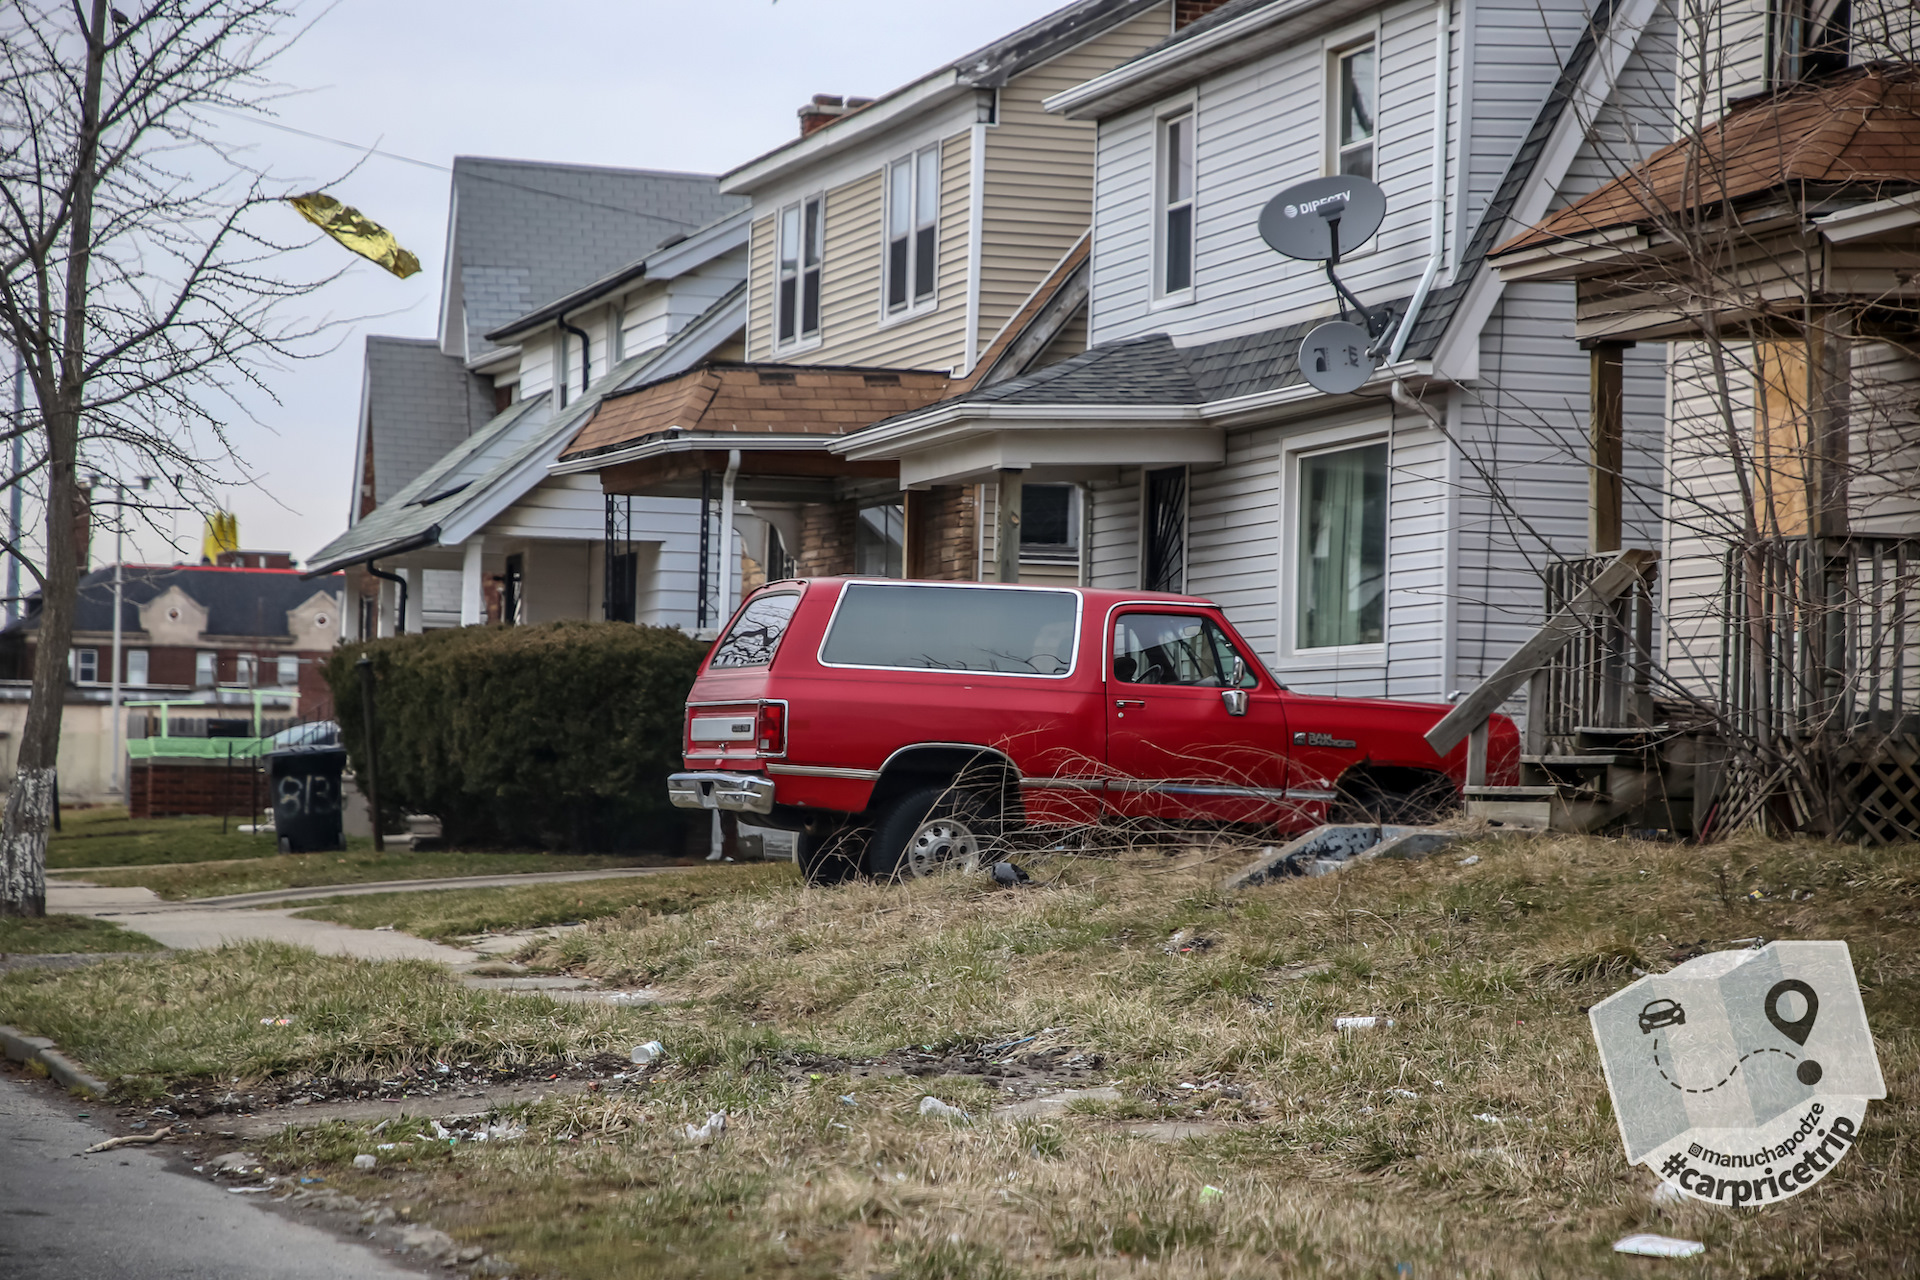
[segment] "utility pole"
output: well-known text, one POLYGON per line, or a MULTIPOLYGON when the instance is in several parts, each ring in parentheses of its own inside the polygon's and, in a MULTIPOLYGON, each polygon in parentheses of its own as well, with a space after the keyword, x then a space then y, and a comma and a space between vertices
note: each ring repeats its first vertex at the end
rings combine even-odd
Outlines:
POLYGON ((20 545, 23 505, 20 476, 24 463, 24 406, 25 372, 24 352, 16 349, 16 367, 14 372, 12 426, 14 433, 11 452, 12 461, 8 534, 9 547, 16 549, 7 557, 6 588, 6 617, 10 625, 24 613, 20 601, 20 571, 17 551, 20 545))
MULTIPOLYGON (((127 487, 123 481, 115 480, 116 531, 114 563, 110 698, 111 739, 112 743, 110 787, 127 799, 125 781, 123 735, 121 708, 123 692, 123 650, 124 516, 127 487)), ((141 490, 150 489, 153 477, 138 477, 141 490)))

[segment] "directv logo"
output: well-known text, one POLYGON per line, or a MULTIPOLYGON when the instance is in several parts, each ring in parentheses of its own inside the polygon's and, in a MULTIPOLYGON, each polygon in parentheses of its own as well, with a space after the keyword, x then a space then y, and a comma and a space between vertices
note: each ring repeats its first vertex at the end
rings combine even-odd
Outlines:
POLYGON ((1324 196, 1316 200, 1296 206, 1291 204, 1284 206, 1283 212, 1286 217, 1293 218, 1302 214, 1310 214, 1337 200, 1343 204, 1350 202, 1351 190, 1324 196))

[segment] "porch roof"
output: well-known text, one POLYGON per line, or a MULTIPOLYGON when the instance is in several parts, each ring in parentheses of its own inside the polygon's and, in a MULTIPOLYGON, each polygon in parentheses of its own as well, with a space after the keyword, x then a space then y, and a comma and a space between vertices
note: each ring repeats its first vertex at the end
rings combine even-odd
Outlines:
POLYGON ((683 434, 716 435, 745 444, 774 438, 827 439, 935 401, 945 394, 950 382, 945 372, 880 368, 710 362, 687 372, 608 397, 560 457, 555 473, 593 472, 655 450, 660 443, 683 434))
POLYGON ((1618 228, 1653 226, 1676 215, 1746 202, 1790 188, 1855 189, 1862 204, 1920 187, 1920 71, 1910 67, 1867 66, 1824 80, 1741 101, 1701 134, 1670 144, 1638 166, 1496 248, 1495 256, 1591 245, 1618 228))

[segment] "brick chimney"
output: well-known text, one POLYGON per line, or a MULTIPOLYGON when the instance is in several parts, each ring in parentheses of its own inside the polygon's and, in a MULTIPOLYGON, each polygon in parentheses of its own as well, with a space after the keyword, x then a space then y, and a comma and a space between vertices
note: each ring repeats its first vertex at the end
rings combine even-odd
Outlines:
POLYGON ((1187 26, 1230 2, 1230 0, 1175 0, 1174 11, 1174 29, 1178 30, 1187 26))
POLYGON ((810 103, 798 110, 801 137, 806 137, 846 115, 872 104, 875 99, 864 97, 848 97, 820 94, 813 97, 810 103))
POLYGON ((810 135, 846 114, 848 108, 844 99, 837 95, 816 94, 810 102, 799 109, 800 133, 803 138, 810 135))

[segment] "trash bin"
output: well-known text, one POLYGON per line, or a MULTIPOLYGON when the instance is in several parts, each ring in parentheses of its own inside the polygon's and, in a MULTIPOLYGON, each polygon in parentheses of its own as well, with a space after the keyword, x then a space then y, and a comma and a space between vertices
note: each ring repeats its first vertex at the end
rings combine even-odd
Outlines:
POLYGON ((267 757, 276 833, 281 853, 296 853, 344 850, 342 815, 342 777, 347 752, 339 747, 299 747, 272 752, 267 757))

